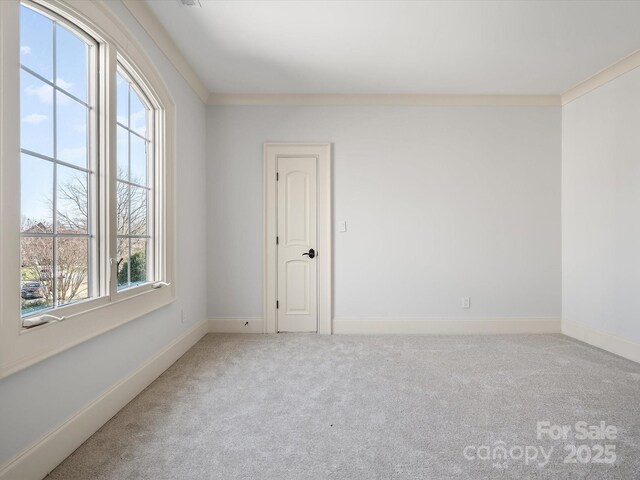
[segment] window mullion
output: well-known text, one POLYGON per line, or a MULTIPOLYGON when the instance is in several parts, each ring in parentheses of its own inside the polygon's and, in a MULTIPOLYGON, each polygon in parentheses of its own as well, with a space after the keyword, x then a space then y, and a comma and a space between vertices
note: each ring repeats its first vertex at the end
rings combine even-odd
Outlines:
POLYGON ((88 295, 91 299, 100 289, 99 279, 96 273, 100 268, 96 261, 99 259, 99 252, 97 249, 97 224, 99 220, 95 206, 98 201, 95 177, 99 177, 102 174, 95 160, 95 152, 98 145, 92 139, 94 130, 96 126, 93 120, 95 113, 96 100, 93 89, 92 84, 98 82, 95 67, 95 63, 92 59, 92 47, 86 50, 86 62, 88 66, 86 82, 87 86, 87 90, 86 94, 88 103, 86 111, 85 120, 87 127, 85 134, 85 139, 87 147, 87 165, 90 171, 94 171, 93 175, 89 174, 87 178, 88 200, 87 211, 88 215, 87 224, 87 232, 89 236, 87 247, 87 251, 89 270, 87 277, 89 279, 88 286, 88 295))
POLYGON ((154 260, 147 263, 147 277, 155 279, 157 270, 159 266, 158 258, 156 256, 156 245, 160 238, 156 231, 156 216, 157 212, 156 199, 156 195, 159 190, 156 184, 156 173, 155 168, 156 160, 155 156, 156 150, 154 147, 156 139, 155 135, 156 111, 152 110, 146 119, 148 135, 150 140, 145 144, 148 150, 147 155, 147 177, 153 181, 147 184, 152 185, 153 189, 147 192, 147 204, 148 214, 147 235, 155 239, 147 241, 147 257, 154 260))
MULTIPOLYGON (((54 160, 53 167, 53 181, 52 200, 53 216, 52 220, 53 238, 52 245, 53 249, 52 256, 53 308, 58 307, 58 246, 57 235, 58 231, 57 212, 58 193, 57 178, 58 169, 57 164, 58 155, 57 148, 57 92, 54 85, 52 90, 53 114, 52 122, 53 130, 53 156, 54 160)), ((57 71, 56 23, 52 22, 52 79, 55 86, 56 80, 57 71)))
MULTIPOLYGON (((128 212, 127 225, 128 229, 127 252, 127 287, 131 287, 131 236, 132 232, 131 225, 132 188, 130 184, 127 187, 127 198, 128 212)), ((127 157, 127 177, 130 182, 132 180, 131 175, 132 172, 131 167, 131 141, 132 137, 130 129, 131 129, 131 85, 129 85, 127 91, 127 123, 128 127, 127 132, 127 144, 128 148, 127 157)))
POLYGON ((117 185, 117 107, 116 99, 117 93, 116 79, 117 65, 117 55, 115 49, 109 48, 105 57, 105 70, 103 74, 106 87, 104 93, 105 97, 103 101, 105 106, 105 145, 108 155, 104 155, 103 159, 105 172, 107 172, 105 185, 107 185, 105 203, 108 207, 104 213, 108 234, 105 241, 108 245, 108 253, 106 269, 108 273, 108 293, 111 298, 117 293, 117 185))
POLYGON ((99 84, 97 58, 96 53, 97 46, 93 45, 86 50, 87 76, 87 90, 86 94, 87 104, 85 121, 87 126, 85 137, 87 148, 86 155, 87 167, 90 172, 87 177, 88 205, 87 232, 88 236, 87 249, 88 273, 87 271, 89 297, 99 296, 101 292, 101 279, 99 275, 100 269, 101 251, 98 242, 98 236, 100 232, 100 212, 98 207, 100 202, 99 193, 99 181, 103 173, 98 162, 97 154, 99 150, 97 129, 99 125, 97 117, 99 106, 96 90, 99 84))

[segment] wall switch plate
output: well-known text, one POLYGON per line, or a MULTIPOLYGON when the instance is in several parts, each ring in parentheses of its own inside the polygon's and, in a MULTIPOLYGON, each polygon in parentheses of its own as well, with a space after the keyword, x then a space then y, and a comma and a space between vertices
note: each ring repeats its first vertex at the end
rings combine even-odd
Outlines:
POLYGON ((470 297, 462 297, 461 306, 464 309, 469 309, 470 307, 470 297))
POLYGON ((346 221, 340 221, 338 224, 338 231, 341 232, 347 232, 346 221))

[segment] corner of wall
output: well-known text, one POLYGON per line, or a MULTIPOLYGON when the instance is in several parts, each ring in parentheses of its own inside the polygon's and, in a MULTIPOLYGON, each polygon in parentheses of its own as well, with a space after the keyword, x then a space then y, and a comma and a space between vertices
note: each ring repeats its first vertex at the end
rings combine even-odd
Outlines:
POLYGON ((640 343, 636 342, 614 335, 594 329, 582 323, 562 319, 561 328, 562 334, 622 357, 632 361, 640 363, 640 343))
POLYGON ((197 323, 120 381, 113 385, 93 401, 73 414, 0 467, 0 480, 38 480, 43 478, 128 403, 140 393, 184 354, 208 332, 208 321, 204 320, 197 323))

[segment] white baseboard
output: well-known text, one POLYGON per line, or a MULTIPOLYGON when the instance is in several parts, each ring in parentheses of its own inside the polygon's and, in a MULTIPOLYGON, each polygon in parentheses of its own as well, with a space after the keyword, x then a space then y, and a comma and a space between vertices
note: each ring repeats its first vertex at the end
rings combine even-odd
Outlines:
POLYGON ((424 318, 335 318, 333 324, 333 333, 338 334, 536 334, 557 333, 561 331, 559 318, 539 318, 526 317, 522 318, 473 319, 465 318, 436 319, 424 318))
MULTIPOLYGON (((391 317, 393 318, 334 318, 333 323, 333 334, 524 334, 528 334, 561 333, 560 318, 536 317, 489 319, 461 319, 457 318, 443 319, 391 317)), ((209 333, 264 333, 264 322, 262 318, 210 318, 209 323, 209 333)))
POLYGON ((211 318, 208 322, 210 333, 257 333, 261 334, 264 333, 264 318, 211 318))
POLYGON ((640 363, 640 343, 611 334, 596 330, 582 323, 566 320, 562 320, 561 330, 563 334, 583 342, 602 349, 630 360, 640 363))
POLYGON ((201 321, 165 347, 125 378, 114 385, 85 407, 78 411, 24 450, 0 467, 0 480, 39 480, 43 478, 153 381, 177 360, 208 332, 207 321, 201 321))

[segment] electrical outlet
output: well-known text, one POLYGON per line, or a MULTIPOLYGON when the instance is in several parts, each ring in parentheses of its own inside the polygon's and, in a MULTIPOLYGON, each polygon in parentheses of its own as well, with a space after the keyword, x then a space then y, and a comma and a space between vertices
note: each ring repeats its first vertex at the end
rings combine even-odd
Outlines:
POLYGON ((347 230, 346 221, 340 221, 338 224, 338 231, 342 233, 346 232, 347 230))
POLYGON ((180 310, 181 316, 181 323, 185 323, 184 314, 184 310, 182 309, 180 310))
POLYGON ((470 297, 462 297, 461 306, 464 309, 469 309, 470 307, 470 297))

